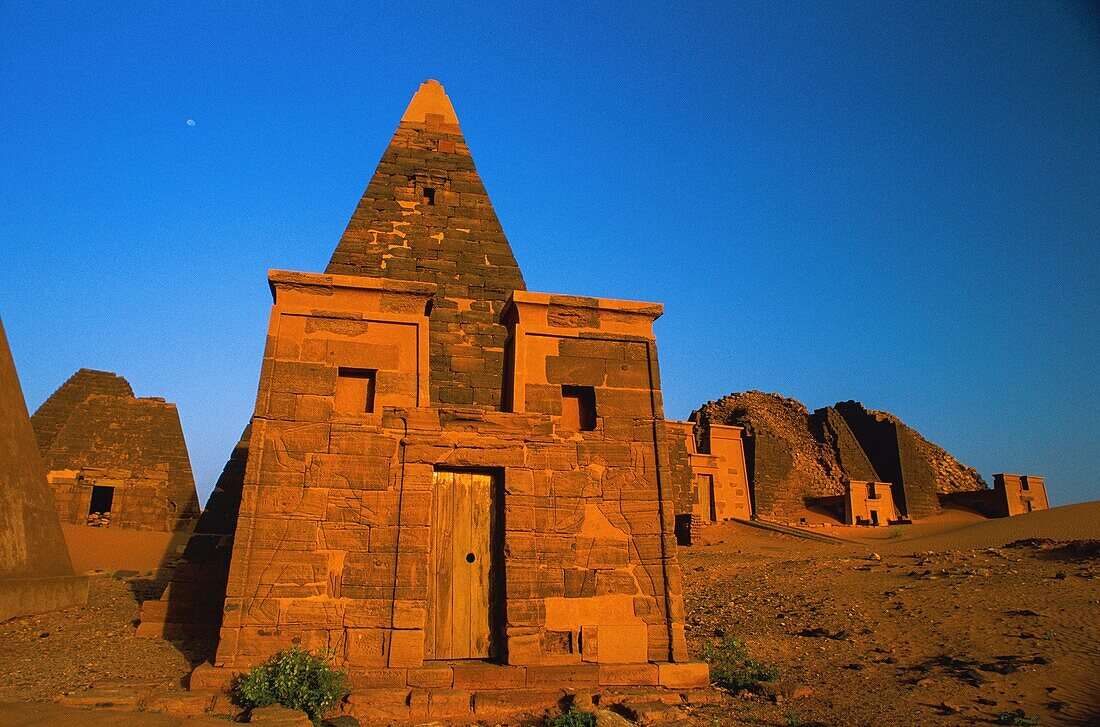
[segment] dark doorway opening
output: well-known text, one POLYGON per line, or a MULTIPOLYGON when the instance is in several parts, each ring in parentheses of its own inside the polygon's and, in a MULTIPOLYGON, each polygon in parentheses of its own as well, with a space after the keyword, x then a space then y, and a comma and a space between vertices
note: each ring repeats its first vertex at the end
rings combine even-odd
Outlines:
POLYGON ((114 487, 95 485, 92 488, 92 495, 88 515, 110 513, 113 502, 114 487))

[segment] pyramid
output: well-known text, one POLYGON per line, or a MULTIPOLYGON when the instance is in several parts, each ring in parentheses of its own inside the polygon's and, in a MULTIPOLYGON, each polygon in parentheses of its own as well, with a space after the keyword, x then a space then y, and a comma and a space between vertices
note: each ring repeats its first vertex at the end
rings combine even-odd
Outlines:
POLYGON ((412 99, 326 269, 326 273, 432 283, 438 286, 431 315, 431 332, 438 349, 432 351, 430 396, 433 403, 497 408, 501 404, 499 386, 492 386, 501 377, 507 332, 499 317, 512 291, 525 289, 523 277, 464 139, 452 104, 437 80, 425 81, 412 99))
MULTIPOLYGON (((378 722, 469 717, 502 689, 538 688, 554 704, 568 688, 647 686, 677 689, 707 685, 707 666, 689 661, 674 526, 675 497, 689 468, 685 454, 670 451, 671 434, 663 417, 653 322, 663 312, 660 304, 529 292, 474 167, 450 102, 438 83, 428 80, 414 96, 325 272, 269 271, 273 304, 251 428, 239 448, 244 469, 214 666, 195 671, 189 684, 213 686, 291 646, 328 651, 359 685, 381 687, 357 702, 352 716, 378 722)), ((166 599, 143 613, 143 634, 171 634, 195 617, 211 626, 218 617, 198 596, 211 569, 203 567, 187 587, 176 578, 166 599)))
MULTIPOLYGON (((125 378, 109 372, 81 368, 49 397, 31 419, 62 523, 85 524, 96 505, 92 501, 96 487, 109 487, 118 497, 112 496, 110 525, 118 529, 184 533, 192 528, 200 510, 185 439, 176 406, 160 398, 138 398, 125 378)), ((88 567, 110 567, 110 561, 98 561, 88 567)))
POLYGON ((14 364, 3 327, 0 321, 0 621, 17 616, 83 605, 87 601, 88 585, 87 578, 74 576, 72 564, 61 530, 14 364))

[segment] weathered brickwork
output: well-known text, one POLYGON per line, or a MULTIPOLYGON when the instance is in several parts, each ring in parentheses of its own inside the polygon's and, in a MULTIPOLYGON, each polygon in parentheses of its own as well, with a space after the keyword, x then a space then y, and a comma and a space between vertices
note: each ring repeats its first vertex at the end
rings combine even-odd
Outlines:
POLYGON ((793 520, 806 515, 807 508, 827 508, 842 513, 849 482, 890 482, 896 509, 910 518, 923 518, 938 512, 940 498, 951 492, 987 490, 980 476, 888 413, 870 410, 851 400, 810 412, 799 401, 751 390, 708 403, 693 415, 702 424, 735 424, 744 428, 744 448, 754 516, 793 520))
MULTIPOLYGON (((569 684, 706 684, 706 673, 687 661, 681 581, 673 530, 677 496, 689 464, 664 421, 652 321, 662 313, 657 304, 528 293, 475 171, 442 87, 428 81, 414 98, 325 274, 271 272, 274 301, 251 432, 216 662, 228 669, 247 667, 292 644, 332 650, 356 674, 383 674, 397 686, 433 683, 438 660, 482 659, 502 664, 479 675, 463 669, 463 686, 499 679, 557 687, 569 684)), ((459 668, 448 666, 447 687, 460 688, 459 668)))
POLYGON ((135 398, 126 380, 113 374, 82 369, 42 405, 33 420, 38 426, 38 439, 61 522, 164 532, 185 531, 192 528, 200 510, 183 433, 175 405, 156 398, 135 398), (109 506, 101 499, 104 491, 110 491, 109 506))
POLYGON ((503 350, 507 333, 499 318, 512 291, 525 289, 524 280, 463 137, 451 104, 439 83, 427 81, 422 86, 407 109, 329 263, 325 272, 433 283, 437 286, 430 314, 431 403, 500 409, 504 358, 503 350))
POLYGON ((86 578, 74 576, 73 567, 61 530, 21 388, 4 329, 0 322, 0 621, 22 615, 45 612, 85 604, 89 584, 86 578))
POLYGON ((702 424, 691 422, 669 422, 669 429, 680 431, 679 444, 687 455, 689 466, 687 487, 679 490, 677 500, 677 539, 680 545, 689 545, 697 539, 702 525, 732 518, 750 519, 752 511, 741 428, 710 423, 702 424))
POLYGON ((898 486, 895 493, 899 510, 913 519, 928 517, 939 511, 939 501, 937 495, 936 475, 929 463, 922 457, 916 445, 914 433, 904 425, 866 409, 856 402, 841 402, 836 407, 862 446, 880 479, 893 483, 898 486))
POLYGON ((32 423, 40 450, 46 453, 57 435, 76 409, 89 397, 96 394, 115 397, 133 397, 134 393, 128 381, 114 373, 82 368, 67 380, 37 409, 32 418, 32 423))
POLYGON ((834 407, 826 407, 814 411, 810 418, 810 425, 816 436, 833 450, 840 468, 849 479, 865 482, 878 482, 880 478, 859 442, 844 418, 834 407))
POLYGON ((988 517, 1008 517, 1049 508, 1049 503, 1044 478, 1036 475, 1021 475, 1006 473, 994 474, 994 485, 992 489, 948 493, 940 496, 942 503, 971 509, 988 517))

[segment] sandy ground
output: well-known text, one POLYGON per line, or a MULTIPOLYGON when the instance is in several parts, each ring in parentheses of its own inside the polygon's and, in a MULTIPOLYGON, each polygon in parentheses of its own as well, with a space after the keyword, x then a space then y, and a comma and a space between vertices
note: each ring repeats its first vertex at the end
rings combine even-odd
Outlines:
POLYGON ((702 546, 681 550, 689 615, 689 638, 695 647, 721 633, 743 638, 752 656, 779 668, 784 686, 806 685, 814 693, 797 699, 749 697, 697 711, 697 718, 712 717, 718 724, 961 725, 994 723, 1000 715, 1020 709, 1042 725, 1100 723, 1100 503, 1087 503, 1002 520, 982 521, 949 513, 935 522, 895 529, 848 528, 812 529, 851 539, 849 544, 819 543, 730 523, 706 528, 702 546), (1040 536, 1064 543, 1040 541, 1006 548, 1007 543, 1040 536))
MULTIPOLYGON (((947 513, 933 521, 897 528, 813 528, 846 539, 842 544, 822 543, 729 523, 706 528, 702 545, 681 550, 690 640, 694 648, 723 634, 743 639, 752 656, 779 669, 778 682, 764 689, 770 696, 745 693, 690 710, 689 722, 698 725, 951 725, 994 724, 1000 715, 1017 710, 1044 725, 1100 723, 1100 503, 1089 503, 988 522, 964 513, 947 513), (1008 543, 1030 538, 1042 539, 1005 548, 1008 543)), ((112 722, 106 715, 64 710, 56 705, 28 705, 110 680, 156 682, 170 695, 179 690, 192 665, 210 657, 210 642, 171 643, 134 637, 139 600, 157 595, 162 585, 140 575, 93 578, 88 608, 10 620, 0 625, 0 702, 24 704, 0 704, 0 724, 177 724, 164 715, 131 715, 112 722)))

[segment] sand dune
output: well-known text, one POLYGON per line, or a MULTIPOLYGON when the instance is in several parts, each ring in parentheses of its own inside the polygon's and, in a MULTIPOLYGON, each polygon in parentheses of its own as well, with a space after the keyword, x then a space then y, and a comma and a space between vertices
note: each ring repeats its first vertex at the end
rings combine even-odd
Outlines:
POLYGON ((895 552, 962 550, 1002 546, 1014 541, 1032 538, 1048 538, 1061 541, 1092 539, 1100 539, 1100 500, 1058 507, 1007 518, 985 520, 960 526, 956 523, 946 521, 942 531, 882 543, 882 548, 895 552))

